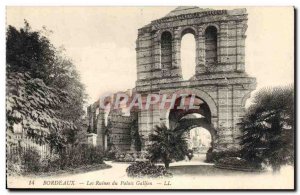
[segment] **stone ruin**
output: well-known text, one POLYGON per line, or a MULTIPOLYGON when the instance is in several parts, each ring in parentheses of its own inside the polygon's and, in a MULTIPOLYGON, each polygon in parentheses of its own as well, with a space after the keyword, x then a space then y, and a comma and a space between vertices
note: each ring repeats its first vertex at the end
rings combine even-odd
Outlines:
MULTIPOLYGON (((142 151, 150 144, 148 137, 156 125, 165 124, 170 127, 179 122, 185 116, 192 113, 199 113, 202 117, 190 121, 187 130, 196 127, 204 127, 212 134, 212 146, 214 151, 235 150, 239 148, 239 137, 241 133, 238 124, 245 112, 245 104, 251 93, 256 87, 256 79, 247 75, 245 71, 245 44, 247 25, 247 14, 246 9, 221 10, 203 9, 196 7, 178 7, 162 18, 153 21, 149 24, 139 29, 136 43, 137 77, 136 85, 133 91, 142 95, 153 94, 170 94, 179 93, 189 95, 195 94, 200 102, 200 109, 191 111, 174 109, 161 109, 157 106, 150 110, 137 110, 136 114, 129 116, 125 116, 120 112, 114 111, 114 114, 109 114, 114 122, 111 133, 116 141, 109 140, 124 150, 133 150, 130 138, 128 121, 132 121, 136 116, 138 124, 138 130, 144 141, 142 151), (181 43, 182 37, 187 34, 193 34, 196 44, 196 66, 194 76, 187 80, 182 78, 181 49, 181 43)), ((106 134, 105 112, 98 107, 99 101, 88 108, 88 112, 90 132, 96 133, 97 145, 108 146, 106 134)))

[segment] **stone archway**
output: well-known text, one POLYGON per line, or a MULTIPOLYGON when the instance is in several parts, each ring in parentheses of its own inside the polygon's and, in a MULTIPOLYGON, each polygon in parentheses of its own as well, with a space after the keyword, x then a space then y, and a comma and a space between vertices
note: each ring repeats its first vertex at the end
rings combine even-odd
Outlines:
POLYGON ((214 149, 217 144, 217 132, 216 130, 206 118, 191 118, 185 119, 186 115, 187 116, 192 114, 187 114, 182 117, 178 122, 178 126, 173 130, 182 132, 189 146, 189 150, 192 150, 194 155, 195 159, 194 161, 198 162, 199 160, 204 162, 209 161, 209 157, 210 157, 214 149), (210 143, 206 145, 202 145, 203 142, 207 141, 207 138, 203 139, 203 136, 201 139, 201 130, 203 134, 203 130, 207 132, 210 136, 210 143), (198 136, 193 135, 191 131, 198 132, 198 136))
MULTIPOLYGON (((209 124, 217 131, 218 142, 214 144, 217 151, 221 151, 232 150, 239 147, 239 138, 241 134, 238 124, 245 111, 244 106, 247 95, 256 88, 256 79, 248 75, 245 71, 245 44, 247 24, 247 13, 245 9, 223 10, 209 10, 196 7, 183 8, 179 6, 164 17, 155 20, 138 30, 137 47, 136 46, 137 58, 137 71, 136 92, 145 95, 153 93, 161 95, 178 93, 193 94, 203 100, 209 108, 211 113, 209 124), (182 34, 191 33, 194 35, 196 43, 196 60, 195 75, 189 80, 182 79, 181 46, 182 34), (166 31, 169 32, 169 36, 168 43, 173 43, 161 46, 161 34, 166 31), (161 52, 165 53, 163 62, 161 60, 161 52), (167 60, 169 66, 162 66, 167 60)), ((170 110, 166 109, 157 109, 153 110, 141 110, 139 113, 139 131, 146 137, 150 134, 155 126, 162 123, 169 124, 169 116, 170 110)))
MULTIPOLYGON (((211 114, 211 121, 214 122, 214 120, 218 115, 218 110, 216 102, 209 94, 202 90, 195 88, 183 88, 179 89, 173 89, 161 91, 161 94, 170 94, 168 95, 177 94, 178 94, 179 97, 181 94, 190 95, 194 95, 204 101, 208 106, 210 110, 211 114)), ((168 110, 167 114, 169 112, 168 110)))
POLYGON ((184 131, 183 133, 188 143, 188 149, 193 151, 193 157, 194 155, 193 161, 199 162, 200 161, 205 162, 209 162, 216 144, 216 130, 209 124, 204 121, 199 122, 198 120, 193 120, 195 121, 189 121, 189 125, 188 126, 184 131))
MULTIPOLYGON (((193 120, 187 120, 181 122, 183 123, 179 124, 183 126, 182 128, 185 128, 184 132, 185 131, 187 132, 195 128, 200 127, 205 128, 203 129, 209 130, 207 131, 211 134, 212 142, 212 147, 213 147, 216 140, 216 137, 217 133, 216 129, 211 126, 208 122, 202 119, 195 120, 191 119, 193 120), (188 123, 189 124, 184 124, 184 123, 188 123)), ((177 128, 180 129, 181 129, 181 127, 177 128)))
MULTIPOLYGON (((210 120, 209 125, 213 128, 217 130, 218 143, 214 143, 216 151, 223 151, 232 150, 238 148, 240 143, 239 138, 241 134, 238 123, 245 113, 245 103, 250 94, 256 87, 256 78, 249 76, 245 71, 245 46, 247 23, 247 14, 246 9, 222 10, 210 10, 197 7, 184 8, 180 7, 175 9, 165 16, 154 21, 138 29, 138 34, 136 42, 137 75, 137 79, 134 92, 146 97, 148 94, 167 95, 171 95, 175 93, 193 95, 203 100, 207 105, 210 111, 210 120), (196 41, 196 61, 195 74, 190 80, 182 80, 180 48, 182 35, 186 33, 190 33, 194 34, 196 41), (207 51, 213 54, 210 56, 206 55, 207 51), (205 62, 211 60, 210 65, 205 62), (209 27, 212 31, 208 31, 209 27)), ((138 130, 140 134, 146 140, 153 130, 156 125, 169 124, 168 117, 170 110, 166 109, 161 109, 155 105, 153 109, 143 110, 138 110, 137 118, 138 122, 138 130)), ((103 122, 95 117, 95 106, 93 105, 88 109, 89 117, 89 126, 100 135, 103 128, 103 122)), ((147 145, 147 140, 145 142, 145 149, 147 145)))
MULTIPOLYGON (((188 132, 192 129, 197 127, 201 127, 205 129, 210 133, 211 137, 211 148, 213 149, 215 142, 216 142, 217 132, 212 123, 212 114, 210 106, 214 109, 215 105, 210 102, 211 106, 208 105, 201 97, 199 97, 200 94, 198 90, 198 96, 196 96, 197 102, 195 99, 195 101, 198 106, 199 103, 199 109, 177 109, 179 104, 177 104, 181 101, 181 97, 177 98, 175 102, 174 108, 170 109, 167 114, 168 114, 168 121, 170 129, 172 129, 178 131, 188 132), (184 117, 189 116, 195 116, 192 114, 194 114, 198 117, 186 118, 184 117)), ((184 91, 180 91, 180 93, 185 92, 184 94, 186 94, 187 90, 182 90, 184 91)), ((209 101, 208 96, 204 96, 207 101, 208 99, 209 101)), ((196 92, 191 91, 191 94, 195 94, 196 92)), ((202 95, 205 94, 204 92, 202 95)), ((179 93, 179 91, 176 92, 179 93)))

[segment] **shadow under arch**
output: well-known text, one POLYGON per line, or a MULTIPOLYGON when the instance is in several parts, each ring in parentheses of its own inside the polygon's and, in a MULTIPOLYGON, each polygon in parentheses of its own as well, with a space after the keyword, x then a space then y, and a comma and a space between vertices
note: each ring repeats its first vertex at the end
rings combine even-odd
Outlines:
POLYGON ((189 34, 189 33, 194 35, 196 38, 197 34, 197 30, 193 27, 187 26, 189 27, 186 27, 182 29, 181 28, 180 35, 181 39, 184 35, 189 34))
MULTIPOLYGON (((199 98, 205 102, 208 106, 210 110, 211 114, 211 119, 219 117, 218 116, 218 110, 216 102, 214 100, 209 94, 202 90, 195 88, 189 88, 185 89, 176 89, 164 91, 166 92, 164 93, 171 96, 173 94, 177 94, 179 98, 182 94, 187 95, 195 95, 195 97, 199 98)), ((167 115, 166 117, 168 118, 170 112, 170 108, 166 113, 167 115)))
POLYGON ((180 109, 176 109, 176 103, 174 108, 170 109, 166 112, 167 116, 166 115, 168 125, 170 129, 173 129, 177 131, 187 132, 194 128, 199 127, 206 129, 210 133, 211 137, 211 148, 213 149, 215 146, 217 138, 217 131, 215 127, 215 122, 218 115, 218 111, 217 106, 213 98, 206 92, 199 89, 191 88, 187 88, 189 89, 184 89, 170 90, 166 93, 170 94, 168 95, 176 93, 178 98, 177 97, 176 102, 184 94, 184 96, 191 95, 195 96, 195 98, 200 100, 200 107, 197 109, 188 109, 184 110, 180 109), (183 116, 186 116, 190 114, 200 114, 201 118, 187 119, 183 116))

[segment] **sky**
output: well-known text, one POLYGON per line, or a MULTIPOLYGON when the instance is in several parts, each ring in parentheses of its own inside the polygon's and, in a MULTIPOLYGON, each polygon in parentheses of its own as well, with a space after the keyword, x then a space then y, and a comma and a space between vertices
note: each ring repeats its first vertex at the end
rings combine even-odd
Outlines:
MULTIPOLYGON (((149 23, 153 20, 158 19, 166 15, 176 7, 7 7, 6 15, 6 24, 18 27, 22 27, 25 19, 29 22, 33 30, 41 30, 43 26, 52 31, 49 38, 56 47, 64 46, 67 56, 72 59, 81 77, 81 81, 86 86, 86 91, 89 96, 88 102, 92 103, 98 99, 101 94, 122 91, 135 87, 136 75, 136 61, 135 42, 137 38, 137 29, 149 23)), ((248 7, 248 27, 247 32, 245 57, 246 65, 246 72, 257 79, 257 90, 264 87, 293 84, 294 80, 294 23, 293 19, 294 15, 292 7, 248 7)), ((192 44, 193 39, 188 38, 183 47, 192 44)), ((234 7, 211 7, 214 9, 234 9, 234 7)), ((193 51, 186 51, 186 56, 193 56, 193 51)), ((194 57, 189 61, 185 59, 186 63, 193 63, 194 57)))

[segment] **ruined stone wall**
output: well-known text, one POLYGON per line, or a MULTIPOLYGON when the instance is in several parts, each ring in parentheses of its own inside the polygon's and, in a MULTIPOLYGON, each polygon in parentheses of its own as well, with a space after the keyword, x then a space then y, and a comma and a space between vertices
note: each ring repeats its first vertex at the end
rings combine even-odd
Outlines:
POLYGON ((105 131, 105 114, 104 110, 99 108, 99 103, 98 101, 88 107, 87 110, 87 116, 88 126, 87 131, 88 133, 97 134, 97 145, 99 145, 104 146, 105 140, 105 135, 104 137, 105 131))
POLYGON ((109 116, 109 139, 108 143, 113 145, 117 148, 122 151, 129 151, 131 147, 131 127, 133 119, 133 117, 131 116, 122 116, 122 113, 121 113, 117 111, 112 111, 109 116))
POLYGON ((209 10, 204 11, 199 8, 199 12, 182 14, 177 15, 175 9, 174 14, 154 21, 139 30, 136 49, 137 55, 137 86, 139 91, 143 86, 158 83, 164 83, 178 81, 182 81, 180 58, 181 37, 188 32, 194 34, 196 41, 196 73, 197 78, 201 79, 201 75, 205 74, 231 72, 231 73, 244 72, 245 57, 245 32, 247 28, 247 14, 245 9, 229 10, 209 10), (205 31, 213 26, 217 31, 217 59, 216 64, 212 64, 205 60, 206 52, 205 44, 207 44, 205 31), (163 35, 167 32, 172 36, 172 65, 167 69, 163 68, 163 63, 164 57, 161 49, 165 44, 165 40, 163 35), (152 80, 158 79, 157 82, 152 80))
MULTIPOLYGON (((217 131, 215 150, 223 150, 240 147, 238 138, 241 133, 237 125, 244 113, 245 102, 250 97, 250 93, 256 88, 256 79, 248 76, 245 72, 245 44, 247 24, 247 14, 246 9, 224 10, 211 10, 194 7, 179 7, 169 13, 166 17, 153 21, 139 30, 136 44, 137 60, 137 77, 136 88, 137 92, 145 95, 150 93, 163 94, 170 94, 180 91, 186 91, 187 94, 195 94, 209 105, 210 111, 212 112, 211 121, 212 125, 217 131), (182 80, 180 53, 181 39, 186 33, 190 33, 195 36, 196 44, 196 66, 195 75, 189 80, 182 80), (172 35, 172 55, 171 53, 172 61, 170 66, 164 66, 165 60, 165 39, 163 35, 166 33, 172 35)), ((140 111, 139 116, 139 130, 145 139, 152 132, 154 127, 162 123, 168 124, 168 110, 158 109, 157 105, 157 109, 140 111)))
MULTIPOLYGON (((239 137, 241 133, 237 124, 243 116, 246 100, 250 97, 250 93, 256 88, 256 79, 247 75, 245 71, 245 44, 247 24, 247 14, 246 9, 224 10, 217 10, 203 9, 196 7, 179 7, 174 10, 164 17, 154 21, 138 30, 138 37, 136 43, 137 73, 136 92, 145 96, 150 93, 155 94, 167 94, 171 95, 180 91, 180 93, 195 95, 207 104, 211 113, 211 127, 216 130, 214 149, 218 151, 234 149, 239 147, 239 137), (181 69, 181 38, 188 33, 194 34, 196 44, 196 65, 195 74, 190 80, 183 80, 181 69)), ((138 110, 138 124, 139 132, 145 141, 145 147, 149 142, 149 135, 153 130, 156 125, 164 124, 169 125, 169 109, 159 109, 159 105, 154 105, 151 110, 138 110)), ((131 141, 130 136, 130 129, 132 117, 125 116, 116 112, 111 112, 110 116, 112 125, 111 130, 111 136, 109 141, 123 150, 129 150, 131 141)), ((105 113, 98 109, 97 102, 88 108, 89 126, 93 132, 97 132, 97 144, 106 146, 105 127, 105 113)))
MULTIPOLYGON (((104 110, 99 107, 99 101, 98 101, 91 105, 87 109, 87 116, 88 126, 87 131, 92 134, 96 134, 96 145, 101 146, 106 150, 110 145, 114 145, 122 151, 129 151, 131 147, 132 142, 131 137, 131 131, 132 121, 137 118, 137 115, 133 113, 127 116, 122 112, 122 108, 117 109, 111 108, 111 110, 104 110)), ((111 95, 111 101, 114 101, 117 95, 117 93, 111 95)), ((130 96, 132 95, 132 91, 128 89, 125 93, 130 96)), ((108 99, 106 97, 105 101, 108 99)), ((120 93, 122 92, 117 92, 120 93)))

